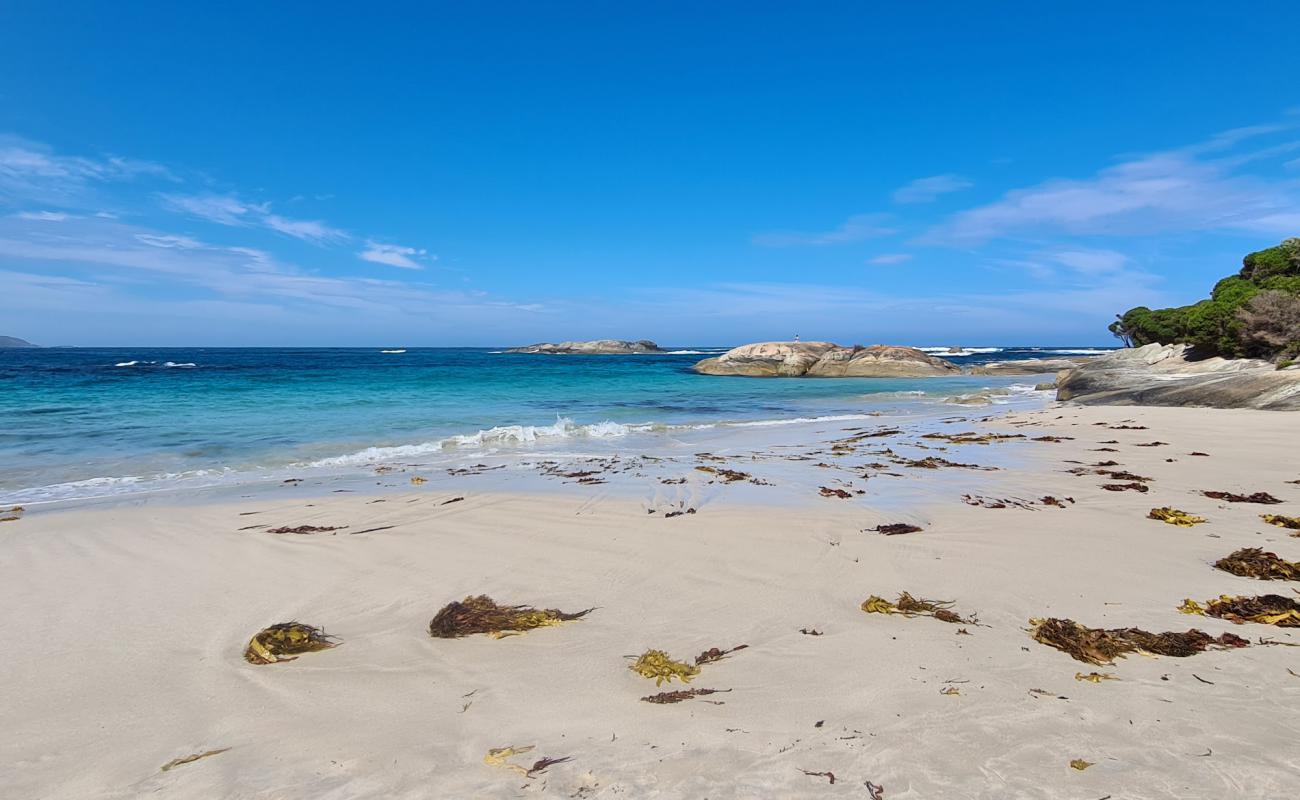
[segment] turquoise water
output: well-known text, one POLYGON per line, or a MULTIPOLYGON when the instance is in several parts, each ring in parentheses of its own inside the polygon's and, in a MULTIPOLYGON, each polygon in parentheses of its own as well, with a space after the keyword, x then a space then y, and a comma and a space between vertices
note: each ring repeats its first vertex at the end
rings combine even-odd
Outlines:
MULTIPOLYGON (((106 487, 199 474, 224 474, 273 469, 344 468, 450 450, 469 453, 478 448, 535 448, 559 440, 608 438, 687 426, 862 414, 886 405, 925 403, 990 387, 1032 383, 1033 378, 830 379, 784 380, 706 377, 694 374, 688 367, 718 348, 692 348, 680 354, 627 356, 547 356, 504 354, 482 349, 417 349, 389 354, 373 349, 114 349, 0 350, 0 500, 27 500, 97 493, 106 487)), ((955 359, 958 363, 1049 355, 1068 347, 976 353, 955 359)))

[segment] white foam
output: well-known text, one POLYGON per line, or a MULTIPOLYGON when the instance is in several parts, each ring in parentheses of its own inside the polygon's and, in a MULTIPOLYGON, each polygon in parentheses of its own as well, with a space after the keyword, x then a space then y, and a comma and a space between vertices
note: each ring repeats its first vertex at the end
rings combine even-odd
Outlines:
POLYGON ((1111 353, 1116 351, 1113 349, 1093 349, 1082 348, 1078 349, 1057 349, 1040 351, 1046 353, 1066 355, 1102 355, 1111 353))
POLYGON ((166 368, 195 368, 197 365, 191 362, 179 363, 168 361, 162 365, 166 368))
POLYGON ((918 349, 924 352, 937 355, 955 357, 1002 352, 1004 348, 996 347, 981 347, 959 348, 953 353, 951 347, 919 347, 918 349))

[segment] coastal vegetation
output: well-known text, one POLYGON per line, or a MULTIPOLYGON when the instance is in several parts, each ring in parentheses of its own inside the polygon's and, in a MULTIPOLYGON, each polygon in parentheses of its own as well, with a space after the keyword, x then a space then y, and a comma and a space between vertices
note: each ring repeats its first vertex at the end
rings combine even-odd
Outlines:
POLYGON ((1286 366, 1300 355, 1300 238, 1289 238, 1276 246, 1248 254, 1240 271, 1219 281, 1214 287, 1209 298, 1188 306, 1156 309, 1140 306, 1126 311, 1109 327, 1112 333, 1130 345, 1163 344, 1191 344, 1199 355, 1232 358, 1250 357, 1274 360, 1286 366))

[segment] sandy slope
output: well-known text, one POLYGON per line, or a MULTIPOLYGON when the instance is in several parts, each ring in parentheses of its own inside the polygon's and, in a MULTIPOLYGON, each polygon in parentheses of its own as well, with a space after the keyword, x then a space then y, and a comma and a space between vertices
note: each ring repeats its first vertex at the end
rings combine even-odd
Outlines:
POLYGON ((436 483, 391 496, 275 497, 186 506, 156 502, 40 513, 0 525, 0 765, 0 796, 17 798, 218 797, 260 798, 599 797, 869 797, 865 780, 883 786, 886 798, 1271 798, 1291 795, 1300 769, 1300 648, 1267 645, 1182 659, 1132 657, 1104 670, 1123 679, 1094 685, 1073 678, 1096 669, 1033 641, 1024 630, 1029 616, 1068 616, 1090 625, 1209 630, 1300 643, 1297 632, 1180 615, 1174 608, 1185 597, 1291 590, 1217 572, 1208 564, 1237 547, 1260 545, 1300 560, 1300 540, 1258 521, 1260 510, 1300 515, 1295 419, 1279 413, 1160 409, 1055 408, 968 427, 1077 437, 1064 443, 1021 442, 948 448, 943 455, 966 463, 1013 451, 1021 466, 997 473, 911 470, 866 481, 867 494, 845 501, 803 492, 766 507, 747 502, 761 487, 727 486, 697 514, 669 519, 603 487, 564 485, 545 495, 470 492, 463 502, 439 505, 456 492, 436 483), (586 620, 507 639, 432 640, 424 628, 441 604, 480 591, 505 601, 594 611, 586 620), (693 685, 733 691, 670 707, 637 702, 658 689, 626 669, 629 656, 655 646, 680 657, 744 643, 750 648, 706 669, 693 685), (324 626, 343 641, 336 649, 270 667, 245 664, 240 648, 258 627, 290 618, 324 626), (950 599, 982 621, 966 630, 931 619, 869 616, 857 608, 866 595, 900 592, 950 599), (1068 475, 1066 461, 1110 459, 1153 480, 1149 494, 1104 492, 1101 478, 1068 475), (533 780, 483 763, 487 749, 536 744, 526 758, 572 756, 533 780), (1007 497, 1073 496, 1068 508, 984 509, 961 503, 961 481, 1007 497), (892 480, 935 488, 906 513, 873 511, 874 488, 892 480), (274 536, 241 526, 306 523, 396 528, 358 535, 274 536), (1196 495, 1198 489, 1270 492, 1288 501, 1282 506, 1225 505, 1196 495), (1210 517, 1210 524, 1184 530, 1143 518, 1156 505, 1172 505, 1210 517), (927 525, 923 533, 888 538, 862 528, 903 518, 927 525), (177 756, 228 746, 227 752, 162 773, 158 767, 177 756), (1124 421, 1149 430, 1114 430, 1091 423, 1124 421), (1096 763, 1083 773, 1067 766, 1076 757, 1096 763), (1092 452, 1111 438, 1118 453, 1092 452))

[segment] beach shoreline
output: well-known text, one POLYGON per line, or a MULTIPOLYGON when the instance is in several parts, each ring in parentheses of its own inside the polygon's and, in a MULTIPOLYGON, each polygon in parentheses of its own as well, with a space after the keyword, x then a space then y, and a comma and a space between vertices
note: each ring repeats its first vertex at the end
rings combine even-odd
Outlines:
POLYGON ((913 429, 885 418, 812 425, 676 461, 599 467, 593 475, 569 478, 532 471, 530 480, 391 472, 347 493, 288 485, 249 496, 158 497, 33 509, 0 527, 0 588, 8 679, 3 685, 0 795, 49 798, 200 797, 646 797, 868 796, 865 782, 884 787, 885 797, 1283 797, 1300 763, 1276 744, 1300 733, 1289 706, 1300 693, 1292 647, 1260 645, 1181 658, 1132 656, 1100 669, 1033 641, 1030 617, 1064 617, 1092 626, 1204 631, 1300 644, 1294 630, 1179 614, 1181 600, 1289 590, 1213 570, 1213 561, 1240 547, 1259 546, 1296 560, 1300 541, 1258 519, 1261 512, 1300 514, 1300 491, 1280 412, 1077 406, 1055 404, 1000 415, 958 407, 939 425, 913 429), (425 627, 443 604, 479 593, 509 603, 592 613, 581 620, 506 638, 431 639, 425 627), (665 689, 627 670, 631 656, 658 647, 677 657, 743 644, 749 647, 703 669, 690 686, 726 691, 668 707, 639 701, 665 689), (340 645, 287 663, 255 667, 241 658, 242 647, 260 627, 294 619, 324 628, 340 645), (972 624, 862 613, 865 598, 903 593, 953 601, 972 624), (483 762, 490 748, 537 746, 510 763, 569 757, 532 777, 483 762), (1067 471, 1106 461, 1142 477, 1148 491, 1106 491, 1106 477, 1067 471), (1155 506, 1176 506, 1210 521, 1182 529, 1145 518, 1155 506), (1199 491, 1272 492, 1280 505, 1226 504, 1199 491), (347 526, 318 534, 271 534, 270 527, 347 526), (923 530, 889 537, 870 528, 901 521, 923 530), (983 443, 951 441, 965 432, 1020 437, 983 443), (163 772, 173 758, 231 748, 163 772), (1000 509, 966 503, 962 496, 1013 502, 1000 509), (1095 684, 1074 677, 1095 671, 1120 678, 1095 684))

